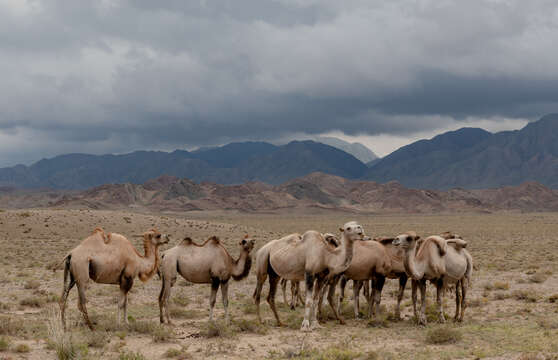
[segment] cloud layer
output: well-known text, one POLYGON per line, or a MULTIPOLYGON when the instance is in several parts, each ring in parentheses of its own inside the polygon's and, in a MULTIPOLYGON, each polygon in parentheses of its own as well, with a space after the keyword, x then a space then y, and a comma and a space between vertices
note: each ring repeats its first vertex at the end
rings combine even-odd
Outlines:
POLYGON ((26 162, 64 152, 122 152, 137 149, 172 149, 250 139, 273 140, 300 134, 342 133, 350 137, 411 139, 434 131, 479 122, 495 130, 555 111, 558 100, 558 49, 558 4, 553 1, 421 1, 401 0, 387 1, 288 0, 170 1, 0 0, 0 166, 26 162))

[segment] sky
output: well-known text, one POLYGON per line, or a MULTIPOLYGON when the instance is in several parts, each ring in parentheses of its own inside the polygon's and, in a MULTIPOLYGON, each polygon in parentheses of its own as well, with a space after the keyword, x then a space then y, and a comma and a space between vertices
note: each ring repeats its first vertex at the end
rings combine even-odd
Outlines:
POLYGON ((45 157, 71 152, 122 153, 140 149, 171 150, 249 140, 271 141, 326 134, 361 142, 381 156, 413 141, 465 126, 479 126, 491 131, 515 129, 558 109, 558 2, 542 0, 431 0, 348 0, 225 0, 219 1, 17 0, 0 0, 0 166, 31 163, 45 157))

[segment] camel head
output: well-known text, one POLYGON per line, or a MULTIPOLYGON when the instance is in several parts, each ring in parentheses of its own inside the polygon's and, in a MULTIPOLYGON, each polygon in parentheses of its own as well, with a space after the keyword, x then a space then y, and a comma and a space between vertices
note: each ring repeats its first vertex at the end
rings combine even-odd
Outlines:
POLYGON ((247 251, 248 253, 251 252, 255 245, 255 240, 250 238, 247 234, 239 243, 243 250, 247 251))
POLYGON ((457 234, 453 233, 449 231, 443 232, 445 233, 440 234, 441 237, 447 240, 454 239, 459 239, 463 240, 463 237, 457 234))
POLYGON ((150 242, 153 246, 159 246, 168 243, 170 239, 168 234, 162 234, 158 231, 155 229, 151 229, 143 234, 144 241, 146 241, 150 242))
POLYGON ((361 225, 355 221, 351 221, 344 224, 342 228, 340 228, 340 230, 343 234, 344 237, 349 240, 354 241, 363 240, 365 237, 364 231, 361 225))
POLYGON ((409 231, 394 238, 393 242, 392 242, 394 246, 400 246, 405 249, 410 249, 416 246, 416 242, 421 238, 413 231, 409 231))
POLYGON ((333 234, 329 233, 325 233, 321 235, 323 236, 323 237, 327 243, 335 247, 338 247, 340 244, 340 242, 337 236, 333 234))

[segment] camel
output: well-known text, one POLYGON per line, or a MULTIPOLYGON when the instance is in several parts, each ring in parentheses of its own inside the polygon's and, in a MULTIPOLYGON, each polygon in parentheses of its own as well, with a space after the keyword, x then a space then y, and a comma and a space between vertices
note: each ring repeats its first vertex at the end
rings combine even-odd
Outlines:
MULTIPOLYGON (((322 285, 332 277, 345 271, 350 265, 353 255, 353 242, 363 238, 364 232, 361 225, 353 221, 345 224, 342 229, 342 246, 335 248, 326 241, 320 232, 309 230, 302 235, 298 234, 292 234, 280 239, 274 240, 265 245, 258 251, 256 259, 257 277, 257 284, 254 294, 254 298, 257 308, 257 317, 261 324, 261 318, 259 306, 262 287, 268 275, 270 288, 267 300, 273 312, 278 325, 283 325, 279 318, 275 305, 275 297, 277 285, 280 278, 297 281, 305 280, 306 288, 305 313, 301 327, 301 331, 309 331, 320 326, 317 321, 315 308, 322 285)), ((329 302, 336 317, 342 323, 333 304, 333 297, 328 297, 329 302)))
MULTIPOLYGON (((404 256, 404 250, 393 245, 394 238, 384 237, 379 238, 374 238, 374 241, 382 245, 384 251, 377 250, 379 255, 386 256, 387 254, 388 260, 384 261, 384 265, 389 265, 388 270, 384 273, 380 272, 376 272, 371 280, 369 305, 370 309, 369 315, 376 315, 376 310, 380 311, 381 294, 386 278, 391 279, 399 279, 399 289, 395 311, 395 317, 400 319, 400 305, 403 298, 408 278, 403 262, 404 256)), ((363 281, 353 280, 354 281, 353 288, 354 296, 356 299, 354 306, 355 318, 359 316, 359 307, 358 300, 360 289, 363 285, 363 281)), ((344 288, 351 274, 349 273, 342 278, 340 284, 340 294, 338 306, 342 303, 344 295, 344 288)), ((365 298, 368 299, 367 290, 367 281, 364 281, 365 286, 364 291, 365 298)), ((372 265, 376 258, 373 258, 369 264, 372 265)), ((359 247, 355 247, 356 252, 359 247)), ((353 269, 350 267, 348 271, 353 269)))
POLYGON ((178 273, 189 282, 200 284, 211 284, 209 321, 213 321, 213 311, 216 300, 217 291, 221 286, 221 291, 226 323, 230 323, 228 308, 228 282, 231 277, 237 282, 248 276, 251 266, 250 254, 256 242, 247 235, 239 242, 240 252, 238 259, 234 260, 220 242, 218 237, 212 236, 200 246, 187 237, 178 245, 164 252, 161 264, 161 272, 162 285, 159 297, 160 317, 160 323, 171 324, 168 308, 168 301, 172 288, 176 281, 178 273))
MULTIPOLYGON (((302 305, 304 302, 300 289, 300 281, 290 281, 291 285, 291 300, 290 307, 293 311, 298 305, 299 300, 302 305)), ((321 234, 324 238, 331 246, 335 247, 339 247, 339 240, 336 235, 330 233, 321 234)), ((286 287, 288 280, 284 279, 281 279, 280 284, 281 285, 284 302, 286 305, 288 304, 286 296, 286 287)), ((323 290, 320 296, 320 300, 318 310, 318 314, 321 315, 321 307, 323 299, 323 290)))
POLYGON ((127 297, 136 276, 143 282, 148 281, 157 270, 159 261, 158 247, 169 242, 169 236, 160 233, 154 229, 148 231, 143 234, 144 256, 140 255, 128 239, 122 235, 114 233, 105 234, 102 228, 96 228, 91 236, 86 238, 63 259, 64 267, 64 284, 59 303, 61 311, 61 318, 64 329, 66 328, 65 309, 68 295, 73 286, 77 284, 78 292, 78 308, 81 312, 88 327, 92 330, 95 330, 88 316, 85 294, 91 280, 97 283, 108 284, 116 284, 120 286, 121 296, 118 306, 118 320, 120 324, 120 313, 122 309, 124 322, 128 325, 127 312, 127 297))
POLYGON ((427 321, 425 316, 426 300, 426 281, 428 280, 435 284, 437 289, 437 299, 438 313, 440 322, 445 322, 442 299, 445 287, 449 284, 455 284, 456 292, 456 310, 454 321, 462 322, 466 305, 466 291, 472 275, 473 264, 471 256, 465 248, 467 244, 464 240, 458 238, 447 240, 440 236, 434 235, 425 239, 417 251, 417 241, 420 237, 413 232, 409 232, 398 236, 393 241, 394 246, 400 246, 405 250, 404 264, 407 274, 412 277, 413 282, 412 297, 414 314, 420 324, 426 325, 427 321), (417 314, 416 306, 417 298, 416 290, 417 285, 421 292, 421 313, 417 314))

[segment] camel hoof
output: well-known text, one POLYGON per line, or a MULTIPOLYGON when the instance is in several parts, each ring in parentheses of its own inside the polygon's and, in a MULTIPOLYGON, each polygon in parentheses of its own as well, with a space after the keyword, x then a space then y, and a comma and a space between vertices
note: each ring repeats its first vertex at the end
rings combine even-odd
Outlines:
POLYGON ((310 326, 310 324, 308 320, 303 320, 301 327, 300 331, 307 332, 311 331, 310 326))
POLYGON ((319 329, 323 329, 324 327, 320 325, 318 321, 314 321, 310 327, 311 330, 319 329))
POLYGON ((439 317, 439 322, 443 324, 444 323, 446 323, 446 320, 444 316, 443 315, 439 317))
POLYGON ((344 325, 347 323, 343 320, 345 319, 339 319, 339 320, 340 325, 344 325))

